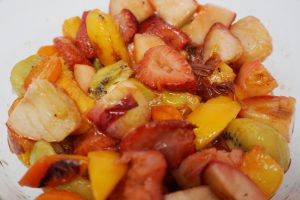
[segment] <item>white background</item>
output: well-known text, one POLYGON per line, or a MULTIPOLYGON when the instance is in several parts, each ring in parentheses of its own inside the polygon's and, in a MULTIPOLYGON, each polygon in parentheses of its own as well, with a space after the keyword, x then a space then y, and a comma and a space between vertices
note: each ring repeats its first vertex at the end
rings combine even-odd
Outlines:
MULTIPOLYGON (((108 0, 0 0, 0 103, 0 160, 4 161, 0 167, 0 200, 34 199, 39 190, 18 187, 17 182, 25 171, 25 169, 19 162, 15 156, 11 155, 7 147, 5 121, 7 120, 7 111, 11 103, 16 97, 12 92, 9 80, 10 71, 14 64, 30 55, 35 53, 40 46, 52 43, 53 38, 62 34, 61 29, 64 19, 77 15, 81 16, 82 11, 94 8, 99 8, 106 11, 108 7, 108 0)), ((299 100, 300 96, 299 86, 300 82, 300 21, 300 0, 224 0, 212 0, 210 1, 200 1, 214 3, 221 5, 237 12, 239 18, 248 15, 254 15, 261 19, 268 29, 273 37, 274 43, 274 51, 271 57, 264 63, 276 78, 281 85, 275 94, 294 96, 299 100)), ((300 199, 300 138, 299 115, 296 119, 294 136, 291 144, 292 164, 278 195, 274 199, 282 200, 283 199, 296 200, 300 199)))

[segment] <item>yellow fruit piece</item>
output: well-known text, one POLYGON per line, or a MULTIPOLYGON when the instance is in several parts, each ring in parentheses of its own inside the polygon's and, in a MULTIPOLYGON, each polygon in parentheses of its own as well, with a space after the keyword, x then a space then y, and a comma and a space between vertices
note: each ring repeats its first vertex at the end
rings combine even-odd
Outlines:
POLYGON ((193 112, 188 116, 188 121, 198 126, 194 131, 196 136, 195 141, 196 148, 199 150, 204 148, 208 144, 216 138, 226 127, 232 120, 236 118, 241 108, 241 106, 230 98, 228 97, 222 96, 210 100, 205 103, 201 105, 193 112))
POLYGON ((93 193, 95 200, 105 200, 114 189, 125 174, 128 167, 124 164, 118 163, 118 161, 120 154, 116 152, 106 151, 99 151, 97 152, 92 152, 88 154, 89 164, 88 169, 93 193))
POLYGON ((104 13, 97 9, 96 9, 89 12, 86 23, 87 23, 87 32, 90 39, 95 45, 97 54, 102 64, 107 65, 112 64, 121 59, 127 63, 130 63, 130 60, 128 52, 118 26, 110 15, 104 13))
POLYGON ((283 179, 284 173, 281 167, 271 156, 266 153, 260 147, 256 147, 244 155, 242 167, 241 165, 241 171, 245 173, 253 182, 257 184, 257 185, 268 198, 270 198, 275 194, 279 187, 283 179))
POLYGON ((80 18, 76 16, 77 17, 73 17, 65 20, 63 26, 63 35, 68 38, 74 41, 75 39, 80 26, 81 20, 80 18))
POLYGON ((18 159, 26 166, 29 167, 30 165, 30 152, 25 152, 25 153, 17 155, 18 159))
POLYGON ((78 107, 81 113, 85 113, 89 111, 95 104, 96 103, 95 100, 85 94, 80 88, 75 80, 73 75, 71 71, 65 68, 61 75, 59 79, 57 80, 56 84, 60 87, 65 90, 68 95, 74 100, 78 107))
POLYGON ((222 63, 218 65, 212 75, 211 74, 208 78, 211 84, 219 84, 229 82, 234 82, 236 75, 231 67, 229 66, 225 63, 222 63))

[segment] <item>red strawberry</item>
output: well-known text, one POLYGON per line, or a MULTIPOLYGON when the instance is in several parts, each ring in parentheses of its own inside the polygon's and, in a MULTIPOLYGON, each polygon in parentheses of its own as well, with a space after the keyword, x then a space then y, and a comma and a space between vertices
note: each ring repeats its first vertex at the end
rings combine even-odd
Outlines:
POLYGON ((54 39, 54 44, 55 46, 58 50, 59 55, 63 57, 65 61, 68 65, 71 70, 73 70, 75 64, 85 64, 89 65, 91 64, 89 61, 83 54, 69 39, 62 37, 58 37, 54 39))
POLYGON ((89 12, 87 11, 83 13, 80 26, 75 40, 75 44, 83 53, 87 58, 92 59, 96 58, 97 56, 96 52, 88 36, 87 32, 86 23, 86 19, 89 12))
POLYGON ((193 74, 191 66, 188 63, 177 51, 170 47, 165 45, 160 45, 150 49, 145 53, 144 57, 140 63, 137 70, 136 78, 145 84, 154 89, 166 89, 178 91, 194 91, 196 83, 194 74, 193 74))
POLYGON ((138 30, 138 22, 135 16, 127 9, 123 9, 120 13, 114 16, 114 18, 119 25, 121 33, 122 33, 123 37, 124 40, 127 45, 132 42, 133 38, 135 34, 138 30))
POLYGON ((167 44, 173 47, 178 50, 183 50, 187 45, 191 43, 189 36, 176 27, 169 24, 159 17, 155 15, 153 15, 153 16, 141 24, 140 23, 139 32, 142 33, 148 33, 156 35, 163 39, 167 44))

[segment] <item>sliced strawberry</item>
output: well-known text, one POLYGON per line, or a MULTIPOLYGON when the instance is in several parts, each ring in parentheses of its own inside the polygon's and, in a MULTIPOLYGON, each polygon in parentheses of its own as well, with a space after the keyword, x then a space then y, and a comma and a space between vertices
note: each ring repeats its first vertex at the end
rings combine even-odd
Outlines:
POLYGON ((262 192, 255 183, 250 180, 246 175, 236 168, 224 163, 218 162, 213 162, 209 164, 204 173, 203 179, 209 186, 216 195, 222 200, 234 199, 253 200, 263 200, 267 199, 262 192))
POLYGON ((178 50, 183 50, 187 45, 191 43, 191 41, 187 34, 186 34, 179 29, 167 23, 162 19, 159 17, 155 15, 154 15, 148 19, 140 25, 139 30, 140 33, 148 33, 156 35, 160 37, 169 45, 173 47, 178 50))
POLYGON ((82 16, 81 23, 75 40, 75 44, 83 53, 87 58, 92 59, 96 58, 97 56, 96 51, 91 42, 89 38, 87 33, 86 20, 89 11, 85 11, 82 16))
POLYGON ((117 146, 119 142, 119 141, 115 139, 103 134, 98 132, 93 129, 89 132, 80 136, 75 140, 74 144, 75 148, 74 150, 74 154, 77 154, 86 156, 89 152, 93 151, 106 150, 117 150, 117 146))
POLYGON ((54 39, 54 44, 55 46, 58 50, 60 57, 61 55, 67 64, 68 64, 69 68, 73 70, 75 64, 84 64, 91 65, 91 63, 89 61, 83 54, 69 39, 62 37, 58 37, 54 39))
POLYGON ((136 78, 145 84, 154 89, 166 89, 180 91, 192 91, 195 86, 195 78, 193 74, 191 66, 188 63, 177 51, 170 47, 165 45, 160 45, 162 46, 157 46, 150 49, 145 53, 144 57, 139 66, 137 70, 136 78))
POLYGON ((135 34, 138 30, 138 22, 136 18, 132 13, 131 11, 127 9, 123 9, 120 13, 114 16, 114 18, 119 25, 124 41, 127 45, 132 42, 133 38, 135 34))
POLYGON ((170 168, 174 169, 178 167, 178 166, 184 158, 195 152, 195 149, 193 141, 195 136, 194 135, 193 130, 195 127, 191 124, 187 122, 183 121, 176 121, 171 120, 167 121, 163 121, 151 122, 139 127, 129 134, 122 140, 121 145, 121 151, 142 150, 155 150, 159 151, 164 154, 169 164, 170 168))

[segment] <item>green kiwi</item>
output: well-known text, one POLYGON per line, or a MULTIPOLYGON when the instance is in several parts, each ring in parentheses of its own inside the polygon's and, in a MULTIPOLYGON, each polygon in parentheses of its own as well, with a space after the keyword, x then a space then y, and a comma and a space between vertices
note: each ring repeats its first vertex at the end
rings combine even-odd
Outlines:
POLYGON ((243 118, 245 119, 236 119, 229 124, 225 131, 224 138, 227 144, 231 149, 236 148, 240 148, 246 151, 250 150, 255 146, 260 146, 264 148, 266 152, 276 160, 282 167, 285 171, 288 169, 290 162, 290 154, 288 144, 285 139, 277 130, 270 126, 266 124, 250 119, 243 118))
POLYGON ((100 98, 114 89, 117 84, 125 80, 128 80, 131 75, 133 74, 133 70, 128 66, 128 64, 123 61, 120 61, 116 63, 99 69, 93 78, 90 85, 89 90, 89 95, 96 99, 100 99, 100 98))
POLYGON ((30 73, 31 69, 41 62, 41 61, 43 57, 38 55, 33 55, 21 61, 14 66, 11 72, 10 80, 13 88, 19 97, 23 96, 25 92, 24 86, 24 82, 29 73, 30 73))

